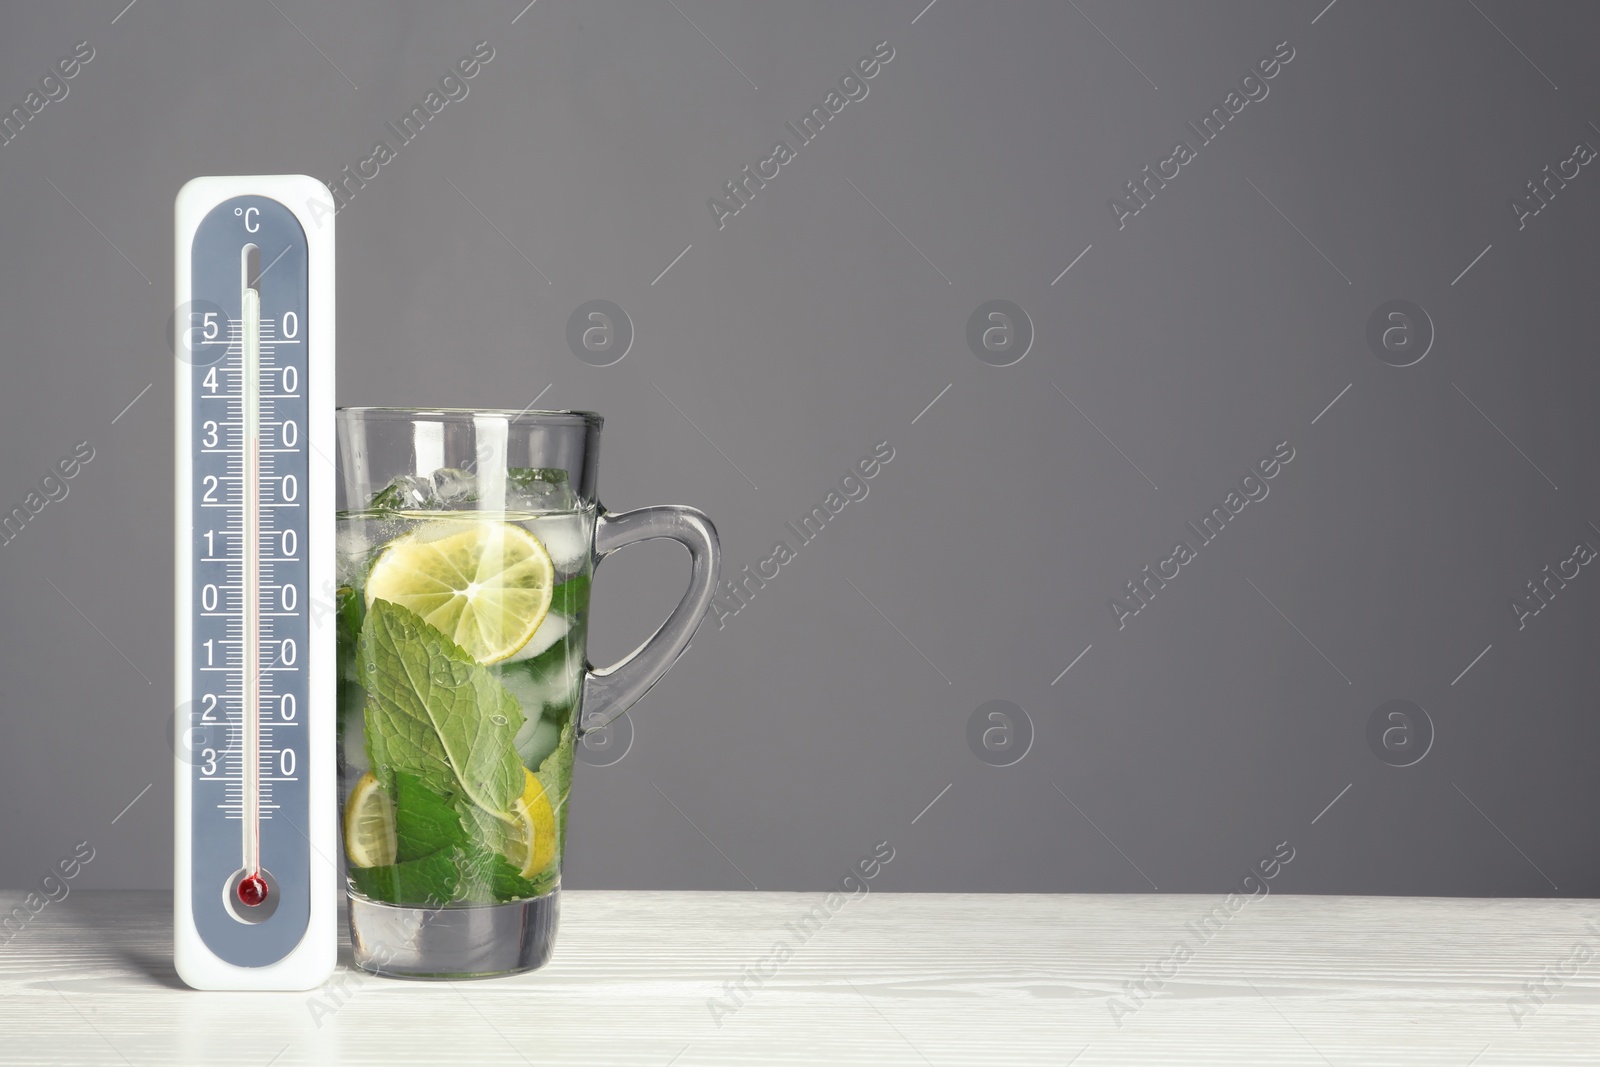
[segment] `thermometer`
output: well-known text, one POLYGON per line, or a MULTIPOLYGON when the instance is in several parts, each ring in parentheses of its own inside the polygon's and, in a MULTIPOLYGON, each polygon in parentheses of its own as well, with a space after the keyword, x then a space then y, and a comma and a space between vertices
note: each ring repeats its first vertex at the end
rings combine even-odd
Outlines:
POLYGON ((338 879, 335 807, 335 640, 332 601, 334 505, 334 210, 329 190, 310 176, 202 177, 185 184, 176 201, 176 646, 175 965, 184 982, 201 989, 309 989, 324 982, 334 966, 338 879))

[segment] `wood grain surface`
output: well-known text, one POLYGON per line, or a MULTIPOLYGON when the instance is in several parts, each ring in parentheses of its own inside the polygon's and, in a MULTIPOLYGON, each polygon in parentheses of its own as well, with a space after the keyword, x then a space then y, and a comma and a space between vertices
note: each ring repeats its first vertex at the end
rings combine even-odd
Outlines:
MULTIPOLYGON (((313 993, 197 993, 182 986, 170 964, 170 895, 84 891, 48 906, 0 948, 0 1064, 228 1065, 575 1064, 690 1067, 714 1064, 1076 1064, 1506 1065, 1600 1063, 1600 903, 1584 901, 1269 896, 1229 913, 1218 896, 870 895, 828 912, 820 894, 568 892, 554 962, 542 971, 509 979, 444 984, 382 980, 350 971, 347 946, 334 982, 313 993)), ((23 894, 6 892, 0 910, 15 907, 23 894)))

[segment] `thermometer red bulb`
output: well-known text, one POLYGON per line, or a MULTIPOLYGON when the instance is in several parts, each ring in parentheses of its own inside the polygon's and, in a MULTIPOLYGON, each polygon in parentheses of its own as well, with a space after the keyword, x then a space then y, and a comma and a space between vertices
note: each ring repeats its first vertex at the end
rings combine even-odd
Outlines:
POLYGON ((266 881, 258 874, 253 874, 241 880, 237 888, 237 894, 241 902, 248 907, 255 907, 261 905, 268 897, 268 887, 266 881))

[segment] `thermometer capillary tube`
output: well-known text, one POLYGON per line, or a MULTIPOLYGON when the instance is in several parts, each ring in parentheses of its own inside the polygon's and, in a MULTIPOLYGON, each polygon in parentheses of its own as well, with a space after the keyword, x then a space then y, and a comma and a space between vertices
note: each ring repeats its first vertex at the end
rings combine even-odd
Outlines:
MULTIPOLYGON (((260 553, 261 503, 260 498, 261 312, 259 291, 248 284, 252 279, 245 278, 242 290, 241 383, 241 422, 244 465, 241 474, 242 505, 241 660, 242 676, 240 758, 241 819, 243 840, 243 871, 247 877, 260 873, 260 750, 260 553)), ((244 261, 248 266, 250 249, 246 247, 244 261)))

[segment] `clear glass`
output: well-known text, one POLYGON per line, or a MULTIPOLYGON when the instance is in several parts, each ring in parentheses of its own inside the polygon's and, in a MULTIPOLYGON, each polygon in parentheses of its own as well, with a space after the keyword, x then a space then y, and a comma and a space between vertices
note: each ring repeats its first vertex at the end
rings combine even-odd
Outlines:
POLYGON ((607 512, 595 494, 601 418, 593 413, 440 409, 349 408, 338 411, 341 480, 337 536, 340 807, 352 940, 357 966, 381 975, 422 978, 488 977, 530 970, 545 963, 553 949, 575 745, 583 734, 621 714, 659 679, 687 646, 714 593, 720 555, 714 526, 695 508, 665 506, 618 514, 607 512), (590 581, 597 561, 625 544, 656 537, 676 539, 691 552, 691 587, 653 638, 611 669, 591 670, 585 654, 590 581))

